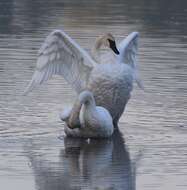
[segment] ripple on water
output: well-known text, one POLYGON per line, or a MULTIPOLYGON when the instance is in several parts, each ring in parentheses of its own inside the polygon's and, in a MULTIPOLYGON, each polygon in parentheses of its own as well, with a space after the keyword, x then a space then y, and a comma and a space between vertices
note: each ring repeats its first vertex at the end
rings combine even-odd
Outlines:
POLYGON ((156 1, 150 0, 148 4, 138 0, 130 1, 111 0, 106 4, 105 0, 87 1, 66 0, 62 2, 59 0, 49 1, 44 4, 42 0, 34 1, 14 1, 9 0, 0 2, 0 8, 2 16, 0 30, 0 161, 0 185, 7 190, 15 188, 22 189, 40 190, 79 189, 104 189, 153 190, 186 190, 187 184, 187 137, 187 110, 187 80, 186 75, 187 71, 186 60, 187 46, 186 1, 156 1), (125 112, 120 121, 120 129, 123 136, 119 135, 113 139, 101 141, 93 140, 89 141, 78 139, 74 140, 64 138, 63 125, 58 117, 59 112, 67 105, 71 105, 75 95, 65 81, 60 77, 55 77, 46 84, 34 91, 26 97, 21 96, 34 71, 38 48, 50 31, 56 28, 63 28, 78 42, 87 50, 91 49, 92 44, 97 36, 107 31, 111 32, 116 36, 118 41, 132 31, 140 31, 139 52, 139 63, 140 73, 145 85, 146 94, 139 90, 136 86, 125 112))

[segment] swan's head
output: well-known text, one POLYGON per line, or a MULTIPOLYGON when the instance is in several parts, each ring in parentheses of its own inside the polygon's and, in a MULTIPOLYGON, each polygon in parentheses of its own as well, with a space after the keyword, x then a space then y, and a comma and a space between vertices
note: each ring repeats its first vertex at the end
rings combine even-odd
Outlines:
POLYGON ((90 91, 84 91, 80 93, 79 98, 78 98, 81 104, 89 105, 90 104, 95 104, 95 101, 93 95, 90 91))
POLYGON ((101 36, 96 39, 96 49, 98 49, 102 46, 107 47, 111 49, 112 49, 113 52, 118 55, 119 53, 118 48, 117 50, 115 39, 112 34, 108 33, 105 34, 101 36))

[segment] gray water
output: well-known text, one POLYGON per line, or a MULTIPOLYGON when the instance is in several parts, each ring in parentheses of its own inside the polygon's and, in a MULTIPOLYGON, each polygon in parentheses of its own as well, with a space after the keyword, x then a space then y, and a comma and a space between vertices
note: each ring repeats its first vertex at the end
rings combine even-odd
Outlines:
POLYGON ((122 0, 97 0, 93 1, 79 0, 57 0, 49 1, 39 0, 35 1, 29 0, 0 0, 0 7, 0 189, 5 190, 17 189, 22 190, 105 190, 187 190, 187 184, 187 50, 187 2, 183 0, 122 0), (131 99, 119 123, 120 132, 116 132, 112 139, 104 140, 94 140, 70 139, 64 137, 63 124, 60 120, 58 114, 66 106, 72 104, 75 94, 61 77, 56 76, 46 84, 35 90, 26 97, 22 97, 22 92, 27 85, 33 73, 37 56, 37 52, 45 38, 53 29, 62 28, 83 47, 89 51, 96 37, 105 32, 113 33, 118 42, 133 31, 140 31, 139 50, 139 70, 146 89, 146 94, 135 86, 131 99))

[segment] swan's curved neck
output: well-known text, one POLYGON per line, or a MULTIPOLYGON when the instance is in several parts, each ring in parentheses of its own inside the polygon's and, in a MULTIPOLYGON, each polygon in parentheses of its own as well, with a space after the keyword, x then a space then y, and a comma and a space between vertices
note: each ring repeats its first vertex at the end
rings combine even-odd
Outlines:
POLYGON ((87 91, 86 91, 82 93, 81 93, 79 98, 80 102, 81 105, 85 105, 85 107, 90 108, 95 108, 96 105, 95 100, 91 92, 87 91))
POLYGON ((79 121, 79 116, 81 108, 81 105, 79 101, 75 101, 75 102, 71 111, 70 115, 68 119, 69 119, 69 124, 70 126, 74 126, 78 125, 79 121))
POLYGON ((100 50, 103 43, 103 37, 98 37, 100 38, 97 38, 93 47, 91 51, 92 56, 94 60, 98 63, 100 63, 100 50))

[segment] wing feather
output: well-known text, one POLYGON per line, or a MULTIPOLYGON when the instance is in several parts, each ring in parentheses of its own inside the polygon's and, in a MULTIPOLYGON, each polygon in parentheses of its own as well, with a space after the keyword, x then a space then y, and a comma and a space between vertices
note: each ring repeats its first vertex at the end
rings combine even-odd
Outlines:
POLYGON ((48 36, 42 45, 38 53, 38 57, 36 65, 36 70, 33 75, 31 80, 24 93, 25 95, 34 89, 37 85, 42 83, 50 79, 53 75, 57 74, 58 75, 62 75, 69 84, 79 93, 83 89, 84 89, 90 73, 94 67, 95 63, 86 51, 84 50, 76 43, 64 32, 60 30, 55 30, 48 36))
POLYGON ((118 63, 127 64, 131 66, 134 70, 134 79, 139 87, 142 89, 144 89, 143 83, 142 82, 139 77, 138 73, 137 64, 136 66, 137 61, 138 45, 139 32, 132 32, 120 43, 118 48, 120 53, 119 55, 114 55, 113 53, 109 52, 105 53, 101 58, 102 59, 102 63, 118 63))
POLYGON ((119 45, 119 48, 120 54, 117 58, 117 62, 122 63, 129 64, 134 70, 134 79, 138 86, 143 90, 144 90, 144 86, 143 83, 140 78, 138 73, 137 64, 137 59, 138 47, 138 43, 139 33, 137 32, 133 32, 127 36, 119 45))
POLYGON ((130 34, 123 40, 122 41, 119 45, 119 48, 120 54, 117 58, 118 62, 119 62, 131 65, 134 68, 136 65, 136 59, 138 51, 138 39, 139 33, 137 32, 133 32, 130 34))
POLYGON ((116 62, 120 63, 124 63, 129 64, 133 66, 134 65, 136 61, 136 57, 138 50, 138 36, 139 36, 138 32, 133 32, 127 36, 124 40, 122 40, 118 46, 118 49, 120 53, 119 55, 114 55, 114 53, 112 52, 107 52, 102 55, 101 56, 101 62, 104 63, 116 63, 116 62))

